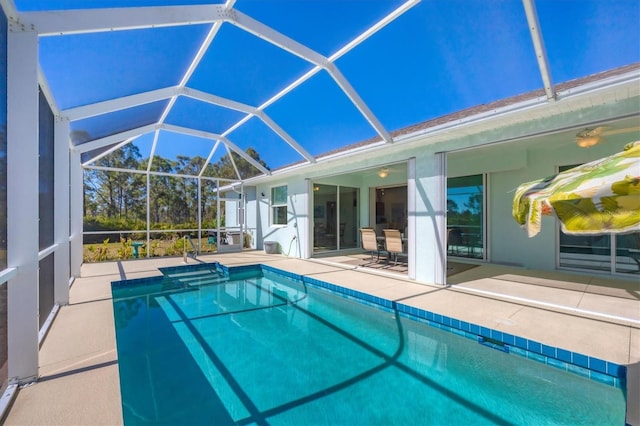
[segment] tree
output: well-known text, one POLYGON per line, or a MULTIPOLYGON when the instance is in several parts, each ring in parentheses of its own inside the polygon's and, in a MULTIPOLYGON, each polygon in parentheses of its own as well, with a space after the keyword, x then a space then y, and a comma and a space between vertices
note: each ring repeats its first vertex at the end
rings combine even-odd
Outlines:
MULTIPOLYGON (((95 169, 87 169, 85 176, 85 214, 92 213, 92 215, 109 219, 140 220, 146 217, 143 201, 146 193, 144 189, 144 177, 138 174, 115 171, 111 171, 95 169)), ((137 147, 132 144, 128 144, 96 161, 96 166, 124 169, 138 169, 141 156, 137 147)))
MULTIPOLYGON (((225 155, 216 163, 211 165, 208 176, 230 179, 234 180, 238 179, 229 155, 225 155)), ((241 178, 244 179, 250 178, 263 173, 235 152, 231 151, 231 156, 232 156, 241 178)), ((249 146, 245 152, 252 158, 268 170, 269 168, 264 161, 265 160, 260 159, 259 153, 253 148, 249 146)))
MULTIPOLYGON (((200 206, 198 206, 198 177, 207 160, 201 156, 192 157, 180 156, 174 161, 155 155, 152 160, 150 171, 161 173, 149 175, 149 207, 150 227, 156 229, 164 228, 163 224, 174 226, 189 227, 196 223, 198 208, 201 208, 203 221, 206 227, 214 227, 217 214, 217 187, 214 181, 203 180, 201 186, 200 206), (190 175, 194 178, 172 176, 172 174, 190 175)), ((85 170, 85 217, 93 217, 99 220, 119 219, 121 223, 139 220, 146 221, 146 198, 147 192, 146 175, 139 173, 89 168, 85 170)), ((149 163, 149 159, 140 160, 141 155, 136 145, 128 144, 96 161, 96 165, 107 168, 147 170, 149 163)), ((207 167, 208 176, 236 180, 237 176, 229 155, 207 167)), ((230 153, 241 176, 246 179, 261 172, 238 154, 230 153)), ((266 168, 266 164, 259 156, 256 150, 249 148, 246 153, 266 168)), ((91 139, 86 132, 78 131, 71 137, 78 142, 91 139)))

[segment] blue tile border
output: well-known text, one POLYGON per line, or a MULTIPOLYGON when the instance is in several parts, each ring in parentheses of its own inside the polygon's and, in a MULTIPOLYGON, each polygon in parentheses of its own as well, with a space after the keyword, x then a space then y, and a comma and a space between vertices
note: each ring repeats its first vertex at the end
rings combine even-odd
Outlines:
MULTIPOLYGON (((545 344, 443 315, 336 285, 311 277, 282 270, 268 265, 258 264, 235 266, 228 267, 217 262, 159 268, 162 273, 181 272, 209 269, 213 266, 219 271, 229 275, 253 272, 260 275, 266 271, 270 273, 298 281, 305 285, 310 285, 359 302, 389 311, 396 311, 402 316, 463 337, 474 340, 486 346, 529 359, 605 384, 620 388, 626 385, 626 366, 545 344)), ((145 284, 163 280, 165 275, 152 277, 111 282, 112 287, 118 287, 145 284)))
POLYGON ((163 275, 140 278, 112 281, 111 286, 116 288, 123 287, 128 287, 140 285, 147 285, 152 283, 161 281, 165 278, 163 275))
POLYGON ((264 270, 268 270, 277 274, 291 277, 300 280, 304 283, 328 290, 335 293, 388 310, 396 309, 402 316, 425 323, 429 325, 482 343, 486 346, 529 359, 602 383, 620 388, 624 386, 626 378, 626 367, 614 363, 555 347, 500 331, 492 329, 411 306, 399 303, 335 285, 311 277, 288 273, 266 265, 260 265, 264 270))

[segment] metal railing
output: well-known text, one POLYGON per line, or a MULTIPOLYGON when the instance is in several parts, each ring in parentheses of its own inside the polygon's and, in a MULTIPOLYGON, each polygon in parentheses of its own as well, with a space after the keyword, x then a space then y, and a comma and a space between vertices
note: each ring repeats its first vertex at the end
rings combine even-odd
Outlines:
POLYGON ((187 258, 189 255, 187 248, 186 240, 187 241, 189 241, 191 247, 193 252, 190 257, 192 257, 195 261, 197 257, 197 250, 190 236, 191 235, 185 234, 183 237, 183 259, 184 263, 187 263, 187 258))

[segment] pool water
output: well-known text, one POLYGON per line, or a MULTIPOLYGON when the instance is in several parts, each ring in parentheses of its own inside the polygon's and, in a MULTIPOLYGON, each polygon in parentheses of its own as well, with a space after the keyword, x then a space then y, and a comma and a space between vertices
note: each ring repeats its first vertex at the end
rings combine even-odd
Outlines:
POLYGON ((112 285, 124 424, 167 424, 414 425, 511 424, 622 425, 625 421, 625 399, 623 390, 488 347, 377 307, 370 306, 265 270, 223 276, 216 270, 207 278, 198 273, 174 273, 162 279, 130 285, 112 285))

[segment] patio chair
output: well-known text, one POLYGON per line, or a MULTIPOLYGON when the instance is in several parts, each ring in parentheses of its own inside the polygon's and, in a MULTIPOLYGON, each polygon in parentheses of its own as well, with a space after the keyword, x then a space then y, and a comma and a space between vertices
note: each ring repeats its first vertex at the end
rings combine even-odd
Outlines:
POLYGON ((384 229, 385 245, 385 249, 389 255, 394 255, 394 265, 397 265, 398 259, 398 254, 404 254, 404 250, 403 246, 402 237, 400 231, 396 229, 384 229))
POLYGON ((373 255, 375 251, 377 257, 376 261, 379 261, 380 257, 380 247, 378 243, 377 236, 375 230, 371 228, 360 228, 361 236, 361 242, 363 250, 369 251, 371 255, 371 262, 373 262, 373 255))

